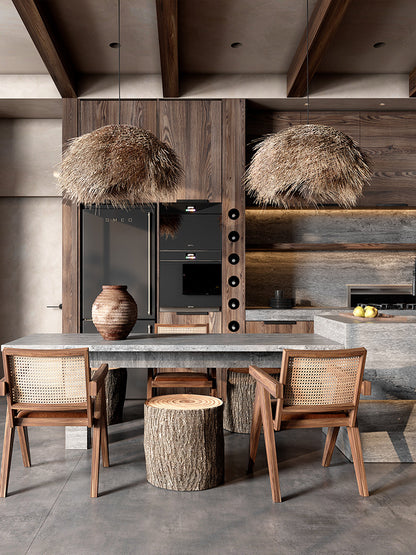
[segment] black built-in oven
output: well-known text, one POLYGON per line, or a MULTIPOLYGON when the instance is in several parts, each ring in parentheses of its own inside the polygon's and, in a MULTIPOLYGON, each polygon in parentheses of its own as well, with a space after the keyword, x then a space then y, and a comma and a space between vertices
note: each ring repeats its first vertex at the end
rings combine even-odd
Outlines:
POLYGON ((197 202, 180 202, 160 207, 160 259, 159 286, 160 308, 210 308, 215 309, 221 307, 221 205, 217 203, 197 202))

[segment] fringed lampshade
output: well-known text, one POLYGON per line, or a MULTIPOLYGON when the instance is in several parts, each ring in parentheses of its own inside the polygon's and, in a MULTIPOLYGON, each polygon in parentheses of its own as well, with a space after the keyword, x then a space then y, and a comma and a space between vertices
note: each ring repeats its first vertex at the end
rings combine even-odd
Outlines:
POLYGON ((179 214, 173 214, 169 215, 165 214, 161 214, 160 217, 159 231, 161 236, 167 239, 170 238, 174 238, 179 230, 182 222, 182 216, 179 214))
POLYGON ((115 207, 124 208, 130 205, 174 201, 177 188, 183 173, 178 157, 171 148, 148 131, 134 126, 118 124, 105 126, 71 140, 69 145, 63 156, 58 181, 63 197, 78 204, 82 203, 88 206, 94 204, 109 203, 115 207))
POLYGON ((348 208, 354 206, 362 193, 363 186, 369 183, 372 174, 369 160, 352 139, 340 131, 328 126, 309 124, 291 127, 265 138, 257 147, 251 163, 245 175, 246 189, 254 198, 255 203, 261 205, 272 205, 282 207, 311 205, 316 207, 321 204, 335 204, 348 208))

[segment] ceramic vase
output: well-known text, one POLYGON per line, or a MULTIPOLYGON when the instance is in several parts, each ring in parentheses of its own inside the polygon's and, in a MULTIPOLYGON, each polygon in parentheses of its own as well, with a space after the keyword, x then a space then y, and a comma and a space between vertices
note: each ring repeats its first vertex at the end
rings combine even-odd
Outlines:
POLYGON ((102 291, 95 300, 92 307, 92 320, 97 330, 105 340, 121 340, 127 338, 137 319, 137 305, 133 298, 127 291, 127 286, 123 285, 102 285, 102 291))

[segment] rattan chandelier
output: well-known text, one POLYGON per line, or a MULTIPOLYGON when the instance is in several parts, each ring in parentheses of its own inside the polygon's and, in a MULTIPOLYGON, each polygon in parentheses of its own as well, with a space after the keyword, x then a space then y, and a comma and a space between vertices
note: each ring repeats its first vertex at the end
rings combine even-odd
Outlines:
POLYGON ((255 147, 255 153, 245 174, 244 179, 246 190, 254 198, 254 202, 261 206, 271 205, 286 208, 290 207, 317 206, 324 204, 334 204, 347 208, 353 207, 362 193, 363 187, 369 183, 372 173, 370 159, 350 137, 335 128, 323 125, 309 124, 309 15, 308 0, 306 0, 306 36, 307 40, 306 59, 307 85, 307 124, 291 127, 266 137, 255 147))
POLYGON ((286 208, 292 206, 317 206, 323 204, 336 204, 343 207, 349 208, 355 205, 357 200, 362 194, 363 186, 369 182, 372 174, 369 160, 352 139, 340 131, 331 127, 322 125, 307 124, 291 127, 280 132, 270 135, 258 144, 250 165, 245 175, 246 190, 253 197, 256 204, 276 206, 286 208))
POLYGON ((177 190, 183 173, 179 159, 173 149, 149 131, 132 125, 124 125, 120 123, 121 116, 120 57, 120 0, 117 0, 118 10, 118 42, 109 45, 118 49, 118 103, 119 109, 118 124, 107 125, 69 141, 63 156, 58 177, 58 185, 64 199, 88 206, 100 204, 110 204, 115 207, 125 208, 131 205, 170 202, 175 200, 177 190))
POLYGON ((58 181, 63 197, 75 203, 88 205, 108 203, 115 207, 125 208, 130 205, 173 201, 182 173, 180 162, 174 151, 150 132, 134 126, 117 124, 105 126, 72 140, 63 156, 58 181))

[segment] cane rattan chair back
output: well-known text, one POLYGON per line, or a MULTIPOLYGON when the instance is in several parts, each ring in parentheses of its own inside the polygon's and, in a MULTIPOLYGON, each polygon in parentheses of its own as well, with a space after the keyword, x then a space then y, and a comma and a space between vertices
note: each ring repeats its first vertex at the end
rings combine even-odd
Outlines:
MULTIPOLYGON (((147 396, 149 400, 153 395, 154 388, 199 388, 208 388, 212 396, 216 396, 216 378, 215 369, 207 369, 203 372, 189 372, 185 370, 177 371, 169 369, 169 371, 160 369, 149 369, 148 373, 147 396)), ((209 324, 178 325, 174 324, 155 324, 155 334, 205 334, 209 333, 209 324)))
POLYGON ((358 487, 360 495, 368 496, 368 491, 357 423, 357 415, 360 393, 370 393, 369 382, 363 382, 366 353, 365 348, 330 351, 283 350, 281 371, 279 382, 257 367, 250 367, 250 374, 257 380, 253 419, 250 437, 250 454, 249 469, 253 467, 258 446, 261 424, 264 430, 273 500, 281 501, 276 452, 274 430, 328 427, 328 432, 322 462, 323 466, 329 466, 340 426, 347 426, 358 487), (277 399, 275 418, 272 422, 272 415, 270 395, 277 399))
POLYGON ((1 382, 1 393, 7 396, 7 407, 6 424, 0 482, 0 496, 5 497, 7 492, 14 433, 17 428, 22 450, 24 466, 31 466, 27 432, 27 426, 86 426, 93 429, 93 460, 91 484, 91 496, 96 497, 98 493, 98 470, 100 445, 102 441, 104 466, 109 466, 105 392, 104 381, 108 368, 106 364, 101 365, 91 380, 88 348, 80 349, 48 350, 33 350, 6 348, 3 352, 3 363, 5 376, 1 382))

